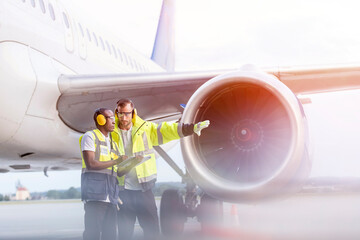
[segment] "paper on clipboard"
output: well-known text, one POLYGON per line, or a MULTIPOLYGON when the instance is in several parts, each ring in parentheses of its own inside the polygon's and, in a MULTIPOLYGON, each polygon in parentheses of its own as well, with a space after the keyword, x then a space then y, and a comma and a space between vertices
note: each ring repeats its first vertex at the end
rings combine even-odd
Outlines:
MULTIPOLYGON (((123 161, 117 165, 119 169, 120 168, 126 168, 130 166, 135 161, 139 161, 135 158, 137 157, 131 157, 123 161)), ((150 156, 145 156, 140 162, 135 165, 136 166, 150 159, 152 157, 150 156)))

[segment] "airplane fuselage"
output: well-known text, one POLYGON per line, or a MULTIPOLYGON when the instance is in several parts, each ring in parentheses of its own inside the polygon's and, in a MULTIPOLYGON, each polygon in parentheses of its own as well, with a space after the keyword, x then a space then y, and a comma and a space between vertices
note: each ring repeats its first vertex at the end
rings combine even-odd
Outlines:
MULTIPOLYGON (((58 1, 47 0, 33 1, 9 1, 0 1, 0 75, 1 87, 0 91, 1 101, 0 124, 1 128, 0 143, 0 158, 4 161, 8 161, 16 165, 25 164, 32 160, 38 160, 31 166, 31 170, 42 170, 35 166, 39 160, 48 161, 50 166, 59 161, 54 168, 61 168, 65 169, 78 168, 80 155, 78 144, 78 139, 81 133, 73 130, 65 125, 57 113, 57 101, 61 93, 58 87, 58 80, 61 75, 91 74, 112 73, 160 72, 165 71, 152 61, 133 50, 128 46, 110 35, 103 35, 103 32, 89 26, 73 17, 58 1)), ((2 171, 12 170, 5 166, 2 171)), ((43 167, 44 163, 38 165, 43 167)))

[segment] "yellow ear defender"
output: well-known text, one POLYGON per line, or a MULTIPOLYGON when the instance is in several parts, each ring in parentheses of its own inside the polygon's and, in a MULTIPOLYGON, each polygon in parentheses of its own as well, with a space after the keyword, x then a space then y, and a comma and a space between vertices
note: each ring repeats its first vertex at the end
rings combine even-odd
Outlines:
POLYGON ((99 114, 98 116, 97 114, 96 120, 98 124, 98 125, 102 126, 106 124, 106 119, 104 115, 103 114, 99 114))
POLYGON ((134 108, 132 112, 132 118, 135 118, 137 114, 137 110, 134 108))

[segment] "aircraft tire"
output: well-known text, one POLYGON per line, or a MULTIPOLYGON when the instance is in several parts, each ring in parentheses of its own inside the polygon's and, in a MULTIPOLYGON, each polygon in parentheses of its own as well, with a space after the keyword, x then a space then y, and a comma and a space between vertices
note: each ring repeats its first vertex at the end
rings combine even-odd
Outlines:
POLYGON ((186 219, 186 209, 184 205, 182 197, 178 194, 177 190, 173 189, 165 190, 162 196, 160 204, 160 223, 162 234, 166 236, 172 236, 177 234, 181 234, 184 230, 184 226, 186 219))
POLYGON ((201 202, 197 210, 197 215, 198 219, 201 224, 201 227, 202 231, 206 231, 210 228, 214 226, 219 226, 217 225, 222 224, 223 218, 223 202, 210 196, 206 194, 204 194, 201 198, 201 202))

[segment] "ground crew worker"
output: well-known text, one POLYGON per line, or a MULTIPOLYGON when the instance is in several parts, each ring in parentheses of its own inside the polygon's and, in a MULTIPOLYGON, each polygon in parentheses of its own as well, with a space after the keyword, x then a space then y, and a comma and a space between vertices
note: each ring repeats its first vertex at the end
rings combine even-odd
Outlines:
POLYGON ((127 158, 121 155, 117 144, 111 140, 110 132, 114 131, 115 122, 115 118, 112 110, 104 108, 98 108, 95 112, 93 117, 96 125, 96 129, 87 132, 80 137, 80 146, 82 155, 81 193, 84 204, 85 215, 84 217, 85 229, 83 235, 84 240, 92 239, 115 240, 116 238, 117 216, 116 218, 117 210, 118 194, 119 190, 117 176, 117 165, 127 158))
POLYGON ((134 229, 134 225, 137 217, 139 223, 143 230, 144 235, 144 239, 149 240, 156 239, 159 234, 159 224, 155 200, 152 189, 156 182, 157 174, 155 156, 153 146, 160 145, 179 138, 193 134, 195 132, 199 135, 202 129, 208 127, 210 121, 206 121, 196 124, 192 124, 170 123, 164 122, 157 124, 142 120, 136 113, 133 102, 129 99, 120 99, 117 103, 117 107, 115 111, 116 124, 115 129, 111 134, 115 142, 119 145, 120 151, 125 150, 122 154, 129 156, 143 155, 151 158, 149 160, 145 160, 130 170, 131 171, 119 178, 120 191, 119 194, 122 204, 118 213, 118 222, 119 240, 126 240, 131 239, 134 229))

